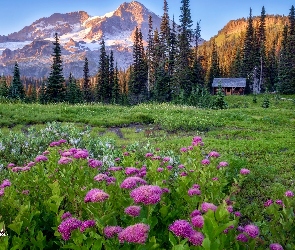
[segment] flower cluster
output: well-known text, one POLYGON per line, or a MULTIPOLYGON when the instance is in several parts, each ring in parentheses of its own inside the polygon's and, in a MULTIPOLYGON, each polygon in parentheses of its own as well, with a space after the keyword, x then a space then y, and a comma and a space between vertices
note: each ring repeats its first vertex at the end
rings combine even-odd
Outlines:
POLYGON ((86 229, 91 227, 95 227, 96 224, 94 220, 85 220, 87 221, 83 221, 80 227, 80 232, 81 232, 83 233, 86 229))
POLYGON ((139 185, 144 185, 148 183, 143 179, 139 177, 129 177, 127 178, 121 183, 120 187, 124 189, 132 189, 138 186, 139 185))
POLYGON ((157 203, 161 200, 162 190, 159 186, 147 185, 143 185, 133 190, 130 194, 131 198, 133 198, 134 202, 137 203, 142 203, 146 205, 156 204, 157 203))
POLYGON ((90 202, 102 202, 108 199, 109 197, 109 195, 102 190, 98 189, 95 188, 95 189, 90 190, 86 195, 84 199, 84 201, 85 203, 90 202))
POLYGON ((139 206, 130 206, 126 208, 125 208, 124 212, 129 215, 133 217, 138 217, 140 215, 141 207, 139 206))
POLYGON ((7 179, 3 180, 0 186, 0 197, 4 195, 5 191, 6 186, 7 187, 10 187, 11 186, 11 182, 7 179))
POLYGON ((143 224, 144 223, 141 223, 137 224, 129 226, 118 233, 119 242, 122 243, 126 242, 131 243, 143 244, 146 242, 148 235, 148 233, 150 229, 149 225, 143 224))
POLYGON ((93 159, 89 159, 88 162, 88 166, 92 168, 98 168, 102 166, 103 164, 103 162, 99 160, 93 159))
POLYGON ((71 232, 74 230, 79 228, 82 224, 82 222, 75 218, 71 217, 62 221, 60 225, 58 227, 58 231, 61 235, 64 241, 65 240, 69 240, 71 235, 71 232))
POLYGON ((104 234, 106 238, 111 238, 118 234, 119 233, 123 230, 120 226, 108 226, 104 228, 104 234))
POLYGON ((215 207, 215 205, 211 203, 203 202, 201 206, 201 210, 204 212, 207 212, 209 210, 216 211, 217 207, 216 205, 215 207))

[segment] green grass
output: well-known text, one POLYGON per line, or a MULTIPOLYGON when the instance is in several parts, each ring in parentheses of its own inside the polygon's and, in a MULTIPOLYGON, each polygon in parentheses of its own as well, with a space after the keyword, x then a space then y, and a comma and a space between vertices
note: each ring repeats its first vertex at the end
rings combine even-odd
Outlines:
POLYGON ((46 105, 17 103, 13 104, 6 103, 0 104, 0 124, 1 130, 4 134, 10 131, 24 131, 29 126, 34 125, 39 129, 44 127, 47 122, 58 121, 64 123, 72 123, 81 128, 91 126, 91 136, 97 136, 115 139, 118 146, 127 145, 138 142, 144 146, 149 143, 161 149, 175 151, 184 146, 188 146, 191 142, 191 136, 201 135, 205 141, 204 153, 214 149, 222 154, 221 160, 230 162, 228 178, 233 180, 241 168, 249 168, 253 174, 245 181, 242 191, 237 195, 236 200, 242 212, 247 216, 256 221, 260 219, 260 215, 254 212, 269 198, 279 198, 285 190, 289 189, 293 190, 293 184, 295 176, 295 167, 294 163, 295 155, 295 96, 285 96, 283 100, 274 95, 270 95, 270 107, 266 109, 262 108, 263 94, 257 98, 257 103, 252 103, 253 96, 226 96, 226 101, 229 105, 229 109, 223 110, 217 110, 199 109, 187 106, 178 106, 170 104, 142 104, 137 106, 129 107, 95 104, 97 105, 77 105, 73 106, 66 104, 46 105))

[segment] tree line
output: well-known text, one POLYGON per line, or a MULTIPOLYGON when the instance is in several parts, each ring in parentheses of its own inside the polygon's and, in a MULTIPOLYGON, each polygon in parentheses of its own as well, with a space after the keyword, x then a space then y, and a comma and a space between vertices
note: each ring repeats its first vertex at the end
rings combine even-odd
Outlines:
POLYGON ((265 9, 262 7, 258 28, 253 27, 252 9, 247 20, 247 29, 240 46, 236 50, 230 67, 226 70, 220 66, 220 60, 225 60, 219 57, 218 48, 214 39, 211 44, 211 52, 206 54, 200 50, 201 29, 199 20, 193 29, 189 0, 181 0, 181 12, 178 26, 174 20, 174 15, 171 22, 168 11, 168 2, 164 0, 163 13, 159 30, 153 28, 153 20, 149 15, 149 28, 146 48, 143 44, 143 37, 140 28, 136 27, 133 48, 133 62, 127 71, 119 70, 114 58, 113 52, 106 53, 105 43, 102 38, 101 42, 98 71, 93 82, 93 77, 89 76, 88 60, 85 56, 83 71, 83 79, 76 80, 72 74, 66 80, 63 75, 62 60, 58 34, 55 34, 54 46, 52 56, 53 61, 49 77, 43 81, 38 90, 34 84, 25 92, 20 76, 19 68, 17 62, 15 63, 13 79, 9 87, 3 76, 0 80, 0 95, 13 99, 25 99, 31 101, 38 101, 43 104, 55 102, 86 103, 97 102, 119 104, 136 104, 149 101, 160 102, 173 102, 177 104, 185 104, 197 106, 208 106, 212 101, 210 96, 212 80, 217 77, 242 77, 247 78, 248 92, 254 91, 258 93, 267 89, 277 90, 285 94, 295 94, 295 19, 294 6, 291 7, 286 26, 282 35, 280 50, 276 51, 275 47, 270 51, 266 51, 265 9), (253 85, 253 78, 259 79, 258 87, 253 85))

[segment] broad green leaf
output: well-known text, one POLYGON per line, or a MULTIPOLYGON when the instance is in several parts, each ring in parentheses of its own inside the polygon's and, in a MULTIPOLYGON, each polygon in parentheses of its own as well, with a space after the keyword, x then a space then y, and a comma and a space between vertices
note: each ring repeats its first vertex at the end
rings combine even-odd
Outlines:
POLYGON ((9 228, 15 232, 19 235, 20 235, 21 230, 23 222, 24 221, 19 221, 21 222, 15 222, 9 225, 8 224, 8 228, 9 228))
POLYGON ((174 246, 177 244, 177 240, 171 232, 169 232, 169 240, 173 247, 174 246))
POLYGON ((202 246, 203 246, 205 250, 210 250, 211 248, 211 242, 209 238, 205 238, 203 241, 202 246))

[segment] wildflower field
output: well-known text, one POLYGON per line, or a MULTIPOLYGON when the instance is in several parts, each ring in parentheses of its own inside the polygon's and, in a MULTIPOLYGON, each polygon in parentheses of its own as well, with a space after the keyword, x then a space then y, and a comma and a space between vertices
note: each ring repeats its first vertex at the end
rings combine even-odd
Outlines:
POLYGON ((211 110, 167 104, 147 104, 130 107, 99 105, 83 105, 71 106, 66 104, 46 105, 15 103, 1 103, 0 110, 0 249, 198 249, 295 249, 294 196, 295 160, 295 105, 293 100, 271 97, 269 109, 261 107, 262 98, 253 104, 251 97, 232 96, 226 98, 230 108, 223 110, 211 110))

